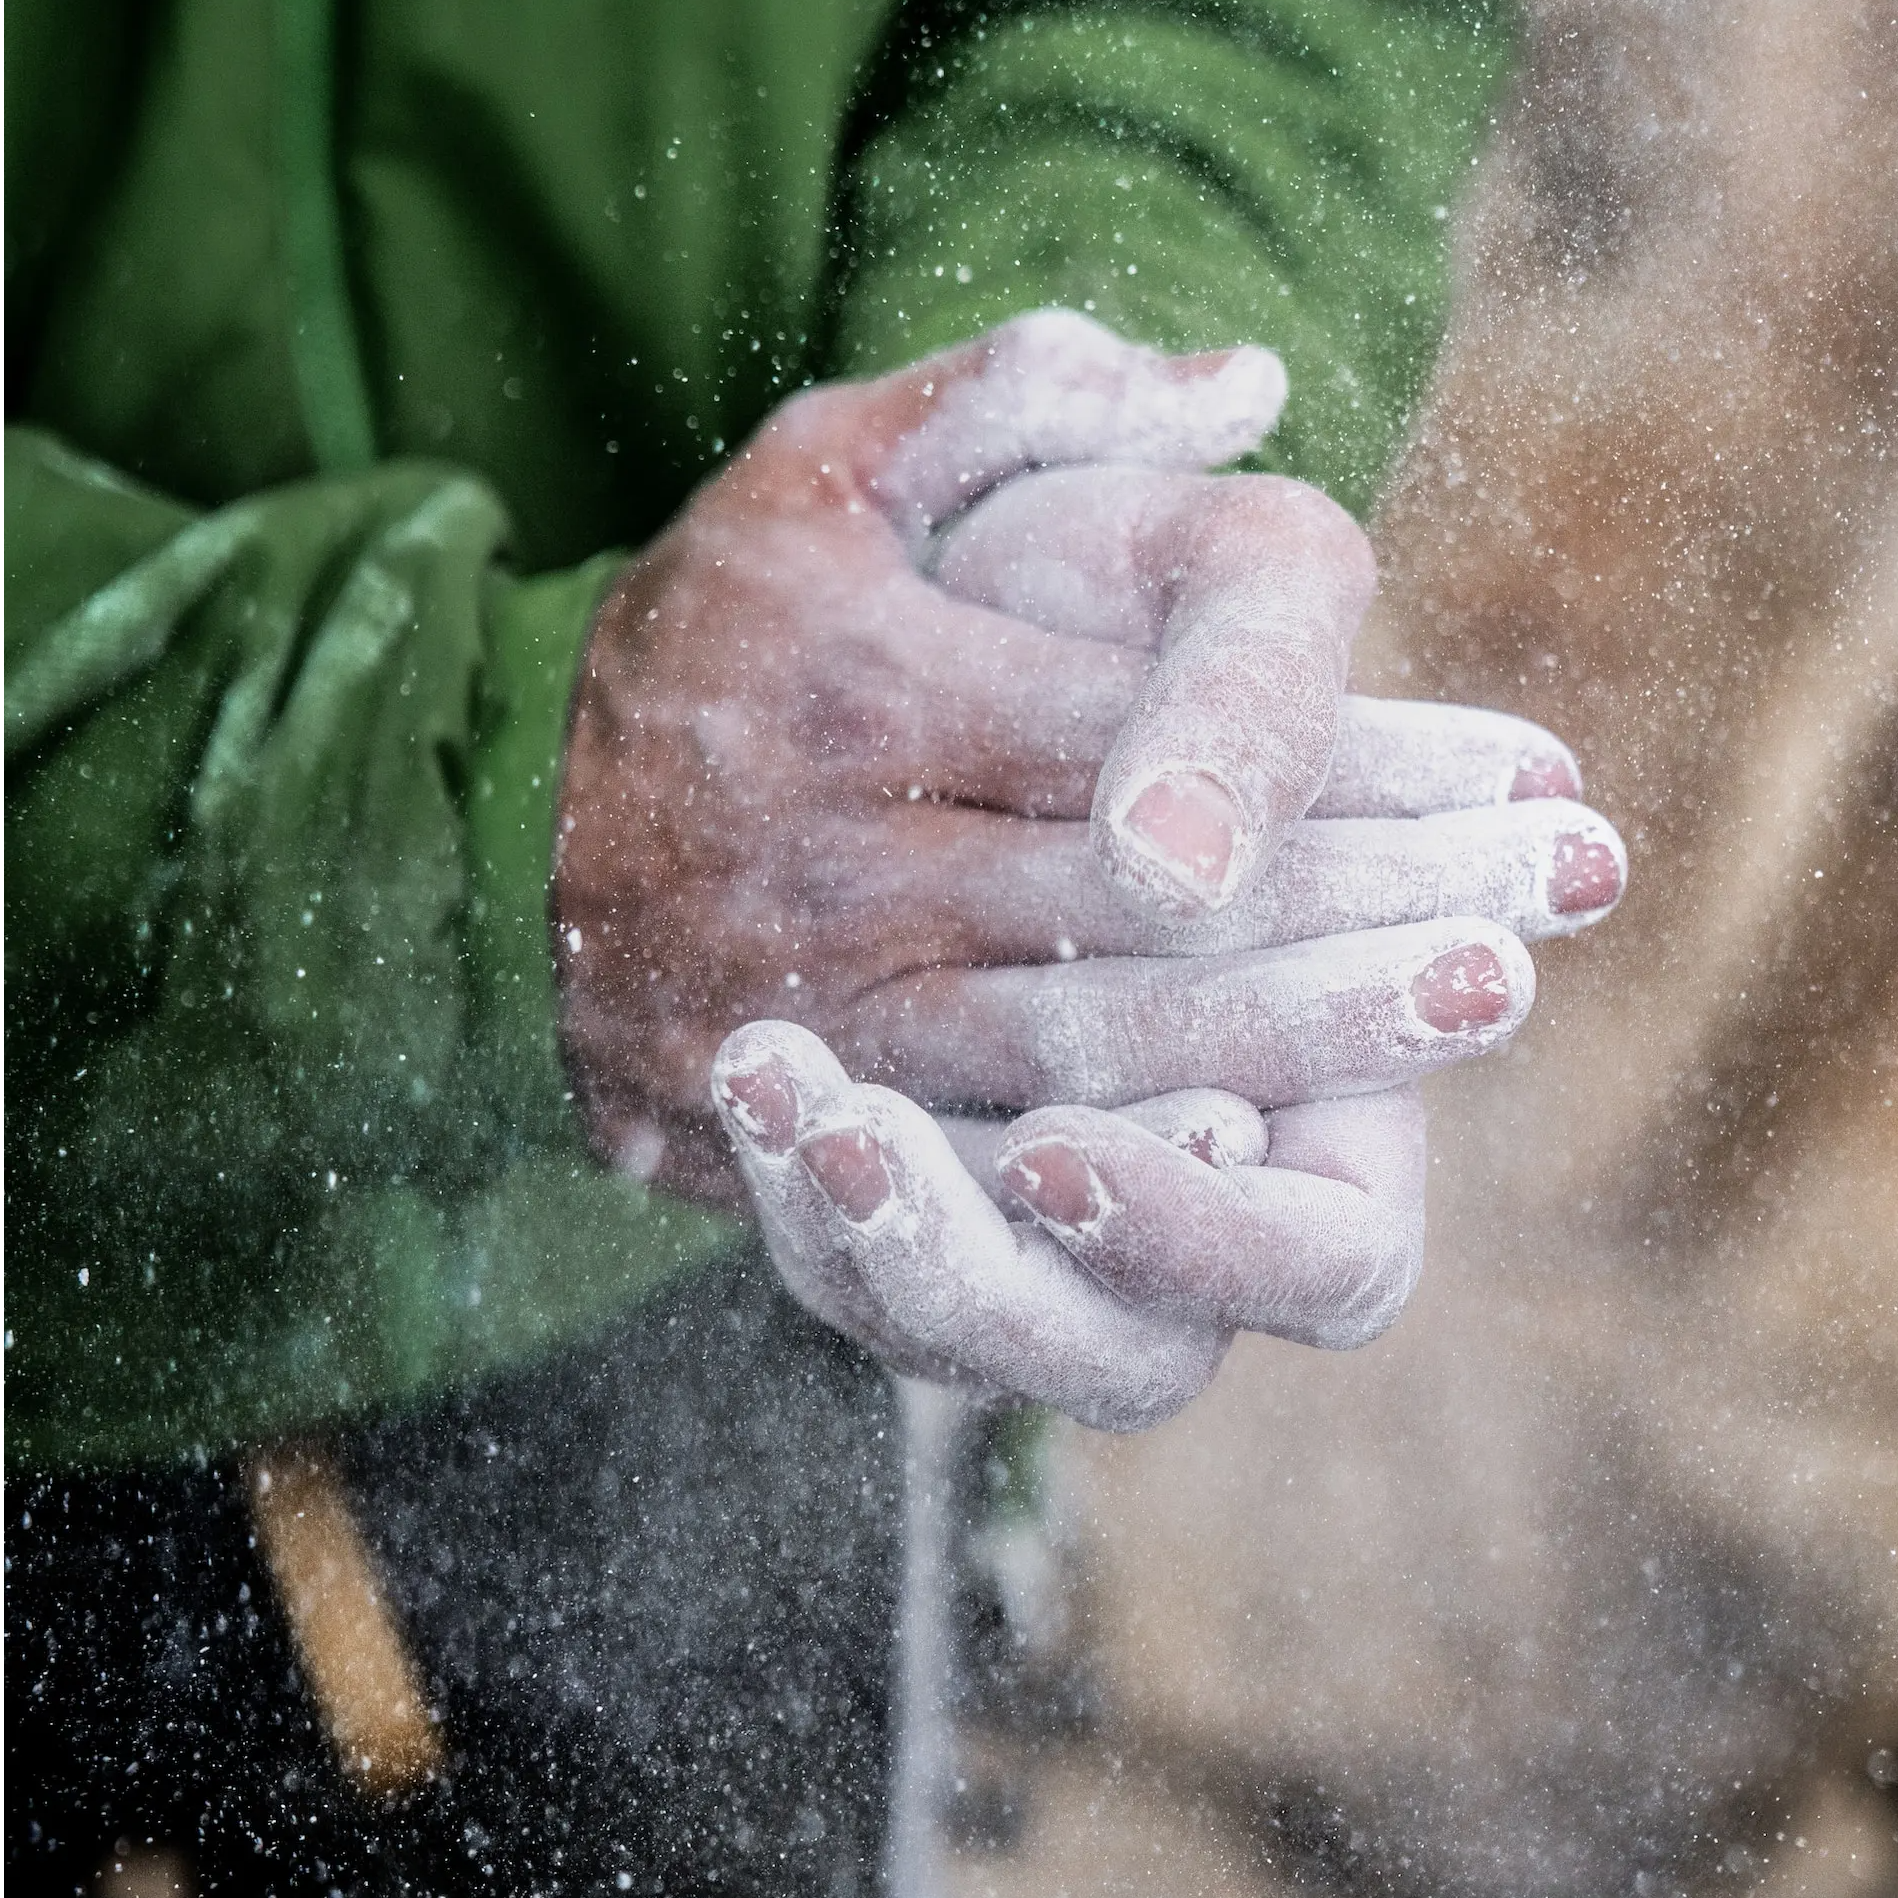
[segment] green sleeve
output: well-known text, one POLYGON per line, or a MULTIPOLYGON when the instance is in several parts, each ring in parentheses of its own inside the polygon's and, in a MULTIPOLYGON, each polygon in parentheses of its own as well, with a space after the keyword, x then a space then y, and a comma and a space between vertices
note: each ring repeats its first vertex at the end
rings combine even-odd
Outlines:
POLYGON ((846 373, 888 368, 1031 308, 1056 304, 1090 312, 1121 332, 1173 350, 1264 342, 1284 357, 1291 394, 1279 428, 1252 465, 1310 479, 1357 513, 1369 511, 1427 373, 1445 320, 1448 215, 1463 186, 1512 47, 1507 7, 1443 0, 1242 0, 1215 9, 1151 0, 1067 7, 932 8, 892 43, 845 146, 830 366, 846 373))
POLYGON ((579 1140, 558 1060, 544 902, 567 685, 615 558, 522 582, 498 564, 507 526, 493 493, 465 473, 415 462, 311 480, 201 515, 142 489, 36 431, 11 429, 6 444, 7 1397, 9 1458, 21 1465, 150 1457, 292 1429, 541 1349, 724 1243, 721 1225, 594 1166, 579 1140))

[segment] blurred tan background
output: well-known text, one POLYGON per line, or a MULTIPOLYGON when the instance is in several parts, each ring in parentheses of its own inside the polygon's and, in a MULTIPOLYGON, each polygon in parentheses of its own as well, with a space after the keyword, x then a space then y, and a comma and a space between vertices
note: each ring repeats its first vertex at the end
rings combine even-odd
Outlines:
POLYGON ((1438 381, 1379 529, 1386 595, 1360 654, 1365 689, 1504 704, 1564 732, 1632 849, 1631 894, 1604 929, 1538 951, 1542 1002, 1513 1051, 1435 1086, 1430 1264, 1410 1311, 1384 1341, 1348 1358, 1244 1339, 1212 1393, 1169 1426, 1133 1440, 1063 1432, 1054 1463, 1075 1550, 1091 1720, 1038 1734, 967 1725, 961 1759, 1017 1790, 1014 1844, 965 1843, 952 1862, 957 1893, 1507 1894, 1898 1893, 1898 455, 1898 22, 1890 5, 1573 2, 1535 7, 1532 59, 1463 215, 1460 299, 1438 381))

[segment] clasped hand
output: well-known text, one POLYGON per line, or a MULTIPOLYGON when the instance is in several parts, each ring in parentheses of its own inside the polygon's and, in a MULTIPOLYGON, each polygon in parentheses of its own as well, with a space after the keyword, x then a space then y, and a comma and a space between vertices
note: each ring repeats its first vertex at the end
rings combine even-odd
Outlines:
POLYGON ((1347 652, 1375 584, 1368 544, 1343 511, 1293 481, 1203 473, 1257 443, 1285 393, 1277 359, 1258 349, 1168 360, 1068 313, 1045 312, 873 383, 824 385, 787 401, 625 576, 597 620, 575 698, 556 849, 554 911, 568 1054, 600 1148, 638 1175, 702 1197, 733 1197, 732 1158, 780 1271, 804 1304, 905 1370, 1029 1396, 1101 1427, 1134 1428, 1170 1415, 1208 1382, 1238 1328, 1337 1347, 1375 1337, 1401 1309, 1421 1266, 1424 1143, 1418 1079, 1506 1040, 1533 1001, 1528 942, 1598 921, 1621 893, 1626 854, 1607 821, 1580 805, 1574 759, 1548 732, 1497 713, 1345 696, 1347 652))

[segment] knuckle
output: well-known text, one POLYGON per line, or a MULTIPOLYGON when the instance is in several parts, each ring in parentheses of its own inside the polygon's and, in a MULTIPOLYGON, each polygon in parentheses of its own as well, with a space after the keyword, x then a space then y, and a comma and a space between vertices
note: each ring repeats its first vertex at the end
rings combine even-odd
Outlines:
POLYGON ((765 438, 782 453, 816 454, 828 444, 849 437, 862 398, 854 386, 844 383, 820 383, 787 397, 771 415, 765 438))
POLYGON ((1349 512, 1315 487, 1282 476, 1255 475, 1221 477, 1213 518, 1240 516, 1246 530, 1269 535, 1276 546, 1329 572, 1351 594, 1361 593, 1367 600, 1376 582, 1376 560, 1369 537, 1349 512))
POLYGON ((1066 385, 1096 382, 1141 353, 1095 319, 1068 308, 1049 307, 1018 315, 990 331, 978 344, 982 351, 980 374, 1066 385))
POLYGON ((1023 313, 1002 323, 991 334, 997 348, 1019 349, 1037 356, 1045 351, 1058 351, 1079 341, 1099 347, 1100 340, 1112 338, 1112 332, 1081 313, 1067 308, 1052 306, 1023 313))
POLYGON ((1315 487, 1291 481, 1283 491, 1283 503, 1293 528, 1313 545, 1334 557, 1371 563, 1371 541, 1347 510, 1315 487))
POLYGON ((777 408, 774 417, 788 428, 794 425, 808 426, 813 422, 832 418, 843 391, 842 384, 820 383, 789 395, 777 408))

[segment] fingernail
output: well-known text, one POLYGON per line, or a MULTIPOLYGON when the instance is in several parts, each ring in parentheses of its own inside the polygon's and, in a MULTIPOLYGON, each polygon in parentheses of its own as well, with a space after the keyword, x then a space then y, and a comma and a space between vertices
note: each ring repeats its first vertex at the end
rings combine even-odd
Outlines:
POLYGON ((797 1094, 786 1069, 773 1059, 756 1068, 727 1075, 721 1083, 723 1095, 741 1129, 753 1143, 775 1156, 789 1152, 795 1137, 798 1107, 797 1094))
POLYGON ((1123 828, 1171 877, 1203 898, 1223 891, 1243 827, 1243 814, 1224 788, 1204 774, 1189 772, 1156 779, 1140 792, 1124 813, 1123 828))
POLYGON ((892 1195, 893 1188, 880 1145, 864 1128, 848 1128, 816 1133, 798 1145, 799 1156, 818 1185, 848 1220, 861 1224, 870 1220, 892 1195))
POLYGON ((1617 901, 1622 889, 1622 871, 1614 853, 1606 844, 1573 834, 1557 837, 1548 888, 1548 903, 1553 914, 1569 915, 1605 908, 1617 901))
POLYGON ((1208 1127, 1191 1131, 1173 1143, 1183 1151, 1206 1164, 1223 1170, 1231 1166, 1231 1158, 1214 1129, 1208 1127))
POLYGON ((1092 1169, 1079 1151, 1062 1141, 1044 1141, 1030 1145, 1009 1157, 1000 1170, 1001 1182, 1039 1216, 1069 1229, 1080 1229, 1098 1220, 1103 1209, 1092 1169))
POLYGON ((1413 980, 1410 991, 1417 1014, 1428 1026, 1448 1035, 1495 1023, 1508 1011, 1510 1000, 1506 971, 1494 951, 1482 944, 1468 944, 1435 958, 1413 980))
POLYGON ((1565 757, 1553 756, 1539 759, 1525 758, 1519 762, 1509 795, 1511 801, 1550 798, 1579 799, 1583 790, 1579 774, 1572 762, 1565 757))

